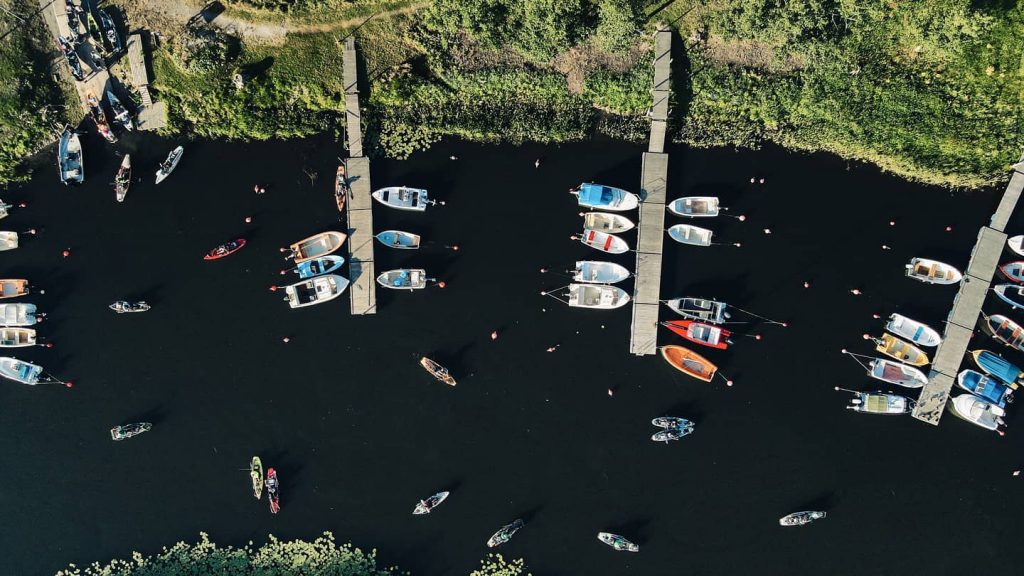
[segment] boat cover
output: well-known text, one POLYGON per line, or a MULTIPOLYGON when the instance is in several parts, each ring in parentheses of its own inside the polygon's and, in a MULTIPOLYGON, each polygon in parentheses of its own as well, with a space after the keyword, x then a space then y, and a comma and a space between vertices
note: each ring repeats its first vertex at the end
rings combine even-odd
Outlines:
POLYGON ((611 188, 602 185, 589 183, 585 183, 581 185, 579 193, 579 199, 580 203, 589 205, 602 206, 610 205, 615 200, 615 193, 611 188))
POLYGON ((977 364, 987 373, 1009 384, 1013 384, 1021 374, 1021 370, 1019 368, 997 355, 988 351, 982 351, 977 357, 977 364))

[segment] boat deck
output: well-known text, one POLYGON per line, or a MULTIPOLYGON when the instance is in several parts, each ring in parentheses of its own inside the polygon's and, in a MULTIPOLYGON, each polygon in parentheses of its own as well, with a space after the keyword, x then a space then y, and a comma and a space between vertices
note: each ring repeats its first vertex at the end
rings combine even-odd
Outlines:
POLYGON ((346 114, 348 121, 348 137, 349 157, 347 164, 351 196, 346 203, 349 254, 351 313, 355 315, 376 314, 373 219, 369 159, 363 156, 361 136, 361 121, 357 80, 356 53, 354 39, 350 38, 345 41, 343 57, 343 79, 346 92, 346 114))

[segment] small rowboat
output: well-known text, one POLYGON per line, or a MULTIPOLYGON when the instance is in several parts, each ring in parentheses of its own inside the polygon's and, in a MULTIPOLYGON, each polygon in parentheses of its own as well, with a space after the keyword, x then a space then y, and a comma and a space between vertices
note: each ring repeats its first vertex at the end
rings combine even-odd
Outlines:
POLYGON ((1024 235, 1018 235, 1008 238, 1007 243, 1008 247, 1015 253, 1021 256, 1024 256, 1024 235))
POLYGON ((917 369, 900 363, 885 359, 879 358, 874 358, 869 363, 868 375, 873 378, 889 383, 909 388, 921 388, 928 382, 928 378, 924 373, 917 369))
POLYGON ((1017 323, 1002 315, 995 315, 984 318, 983 327, 995 339, 1012 348, 1019 350, 1024 351, 1024 329, 1017 323))
POLYGON ((584 222, 584 228, 612 234, 622 233, 632 229, 636 226, 631 220, 622 215, 602 212, 591 212, 583 214, 584 222))
POLYGON ((246 239, 236 239, 221 245, 211 250, 204 256, 204 260, 216 260, 230 255, 243 248, 246 244, 246 239))
POLYGON ((970 352, 976 364, 986 373, 1015 388, 1017 387, 1019 381, 1024 377, 1024 373, 1016 366, 995 353, 985 350, 976 350, 970 352))
POLYGON ((343 161, 338 167, 336 173, 335 193, 336 205, 339 212, 343 212, 344 210, 346 200, 350 193, 350 188, 347 179, 347 165, 343 161))
POLYGON ((846 408, 862 413, 885 415, 900 415, 910 412, 912 408, 912 403, 909 398, 903 396, 878 392, 873 393, 857 392, 854 397, 846 408))
POLYGON ((278 513, 280 509, 280 489, 277 474, 275 469, 271 467, 267 469, 266 487, 268 495, 270 511, 274 514, 278 513))
POLYGON ((601 284, 613 284, 629 278, 631 274, 627 268, 615 263, 599 261, 577 261, 575 265, 575 270, 572 271, 574 281, 579 282, 601 284))
POLYGON ((599 540, 617 551, 639 552, 639 547, 622 536, 615 534, 603 532, 599 532, 597 536, 599 540))
POLYGON ((449 491, 444 491, 435 494, 424 500, 421 500, 415 507, 413 513, 415 515, 429 514, 435 508, 443 502, 449 495, 449 491))
POLYGON ((1013 284, 1000 284, 993 287, 993 290, 999 298, 1013 307, 1013 309, 1024 308, 1024 286, 1013 284))
POLYGON ((425 211, 427 206, 436 204, 436 201, 430 200, 428 196, 428 191, 424 189, 419 189, 400 186, 402 187, 388 187, 377 190, 372 193, 372 197, 379 202, 389 207, 401 210, 421 212, 425 211))
POLYGON ((375 238, 384 245, 391 248, 400 249, 419 249, 421 240, 420 235, 396 230, 386 230, 377 234, 375 238))
POLYGON ((139 423, 133 423, 115 427, 110 430, 111 436, 114 441, 121 441, 141 434, 148 431, 152 428, 152 424, 147 422, 143 422, 139 423))
POLYGON ((668 229, 669 236, 678 243, 699 246, 709 246, 713 235, 712 231, 707 229, 685 224, 677 224, 668 229))
POLYGON ((82 150, 79 135, 67 125, 61 135, 58 147, 58 168, 61 182, 66 185, 70 183, 81 184, 84 180, 84 172, 82 150))
POLYGON ((928 347, 934 347, 941 343, 942 339, 937 331, 922 323, 901 315, 895 313, 891 315, 885 329, 896 335, 906 339, 916 344, 928 347))
POLYGON ((291 308, 304 307, 324 303, 340 296, 349 284, 349 280, 339 275, 329 274, 305 280, 285 287, 285 300, 291 308))
POLYGON ((119 314, 128 313, 139 313, 149 311, 152 307, 144 301, 131 302, 120 300, 119 299, 107 307, 119 314))
POLYGON ((309 237, 293 244, 290 247, 290 252, 296 264, 319 257, 328 255, 338 250, 343 244, 348 236, 344 233, 335 231, 327 231, 309 237))
POLYGON ((800 512, 796 512, 780 518, 779 522, 780 526, 789 527, 806 525, 816 520, 826 518, 826 511, 802 511, 800 512))
POLYGON ((1002 418, 1006 414, 1003 409, 971 394, 963 394, 953 398, 949 405, 951 412, 957 416, 980 427, 1003 434, 1000 429, 1006 424, 1002 418))
POLYGON ((622 307, 630 301, 630 295, 620 288, 614 286, 599 284, 574 284, 569 285, 568 306, 573 307, 596 309, 616 309, 622 307))
POLYGON ((337 270, 344 264, 345 260, 342 256, 330 255, 304 261, 292 270, 297 273, 301 279, 307 279, 324 274, 328 274, 337 270))
POLYGON ((929 364, 929 359, 926 353, 920 349, 890 334, 886 333, 879 339, 873 339, 876 344, 876 351, 877 351, 897 360, 913 366, 923 366, 929 364))
POLYGON ((692 428, 695 426, 693 422, 683 418, 675 417, 659 417, 652 419, 652 425, 666 429, 681 428, 692 428))
POLYGON ((377 283, 384 288, 416 290, 425 288, 428 281, 433 280, 427 277, 424 269, 395 269, 382 272, 376 279, 377 283))
POLYGON ((517 519, 511 523, 504 526, 491 536, 487 542, 487 546, 492 548, 508 542, 517 531, 523 527, 524 523, 522 519, 517 519))
MULTIPOLYGON (((24 303, 11 303, 7 304, 0 304, 0 325, 7 326, 31 326, 37 323, 36 305, 24 303)), ((39 314, 40 318, 43 315, 39 314)))
POLYGON ((29 294, 29 288, 28 281, 24 279, 0 279, 0 299, 12 298, 22 296, 29 294))
POLYGON ((617 236, 594 230, 585 229, 579 238, 583 244, 602 251, 613 254, 621 254, 628 251, 629 247, 625 240, 617 236))
POLYGON ((724 323, 730 316, 726 311, 728 305, 724 303, 700 298, 684 297, 669 300, 664 302, 668 307, 685 318, 719 324, 724 323))
POLYGON ((18 248, 19 244, 19 238, 17 233, 12 231, 0 231, 0 251, 12 250, 18 248))
POLYGON ((116 201, 123 202, 130 186, 131 180, 131 167, 130 154, 125 154, 115 177, 114 186, 116 201))
POLYGON ((686 427, 684 428, 671 428, 657 432, 651 436, 651 440, 655 442, 662 442, 667 443, 671 441, 678 440, 690 434, 694 431, 694 427, 686 427))
POLYGON ((35 329, 15 327, 4 327, 0 329, 0 347, 6 347, 11 348, 32 346, 36 345, 36 333, 35 329))
POLYGON ((676 334, 694 343, 718 349, 726 349, 733 343, 728 339, 731 334, 729 330, 713 325, 691 320, 674 320, 660 323, 676 334))
POLYGON ((1006 403, 1012 400, 1012 390, 1005 384, 996 379, 973 370, 968 369, 962 371, 958 374, 957 381, 959 387, 990 403, 994 404, 1001 408, 1005 408, 1006 403))
POLYGON ((583 183, 577 188, 571 189, 570 193, 577 196, 578 204, 582 207, 603 209, 613 211, 628 211, 638 208, 640 199, 637 195, 618 188, 592 183, 583 183))
POLYGON ((456 386, 456 380, 452 377, 447 369, 431 359, 424 356, 420 359, 420 364, 424 369, 438 380, 451 386, 456 386))
POLYGON ((1001 265, 999 268, 1000 272, 1008 279, 1014 282, 1020 283, 1024 283, 1024 261, 1014 261, 1001 265))
POLYGON ((161 164, 159 169, 156 173, 155 183, 158 184, 167 178, 176 168, 183 154, 183 146, 179 146, 170 152, 166 160, 161 164))
POLYGON ((18 382, 29 385, 35 385, 40 383, 43 371, 42 367, 10 357, 0 357, 0 376, 18 382))
POLYGON ((261 460, 258 456, 254 456, 251 461, 250 469, 250 473, 254 494, 257 501, 261 498, 264 485, 264 470, 261 460))
POLYGON ((717 371, 717 366, 712 363, 698 354, 684 347, 675 345, 668 345, 660 348, 660 352, 662 356, 671 366, 688 375, 706 382, 710 382, 714 377, 717 371))
POLYGON ((675 200, 668 204, 668 210, 675 215, 685 217, 713 217, 718 216, 720 212, 719 203, 719 198, 715 197, 683 197, 675 200))
POLYGON ((962 273, 955 268, 947 264, 929 259, 919 258, 914 258, 905 267, 907 276, 925 283, 948 285, 958 283, 962 278, 962 273))

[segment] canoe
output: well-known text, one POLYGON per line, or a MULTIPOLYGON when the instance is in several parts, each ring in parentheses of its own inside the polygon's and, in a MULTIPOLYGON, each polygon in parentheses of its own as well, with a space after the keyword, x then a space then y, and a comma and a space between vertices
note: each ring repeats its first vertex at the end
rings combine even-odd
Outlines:
POLYGON ((1004 409, 1007 401, 1011 399, 1012 391, 1010 387, 994 378, 973 370, 967 369, 959 373, 957 379, 958 386, 985 401, 993 404, 1004 409))
POLYGON ((876 344, 876 351, 877 351, 897 360, 913 366, 923 366, 929 364, 929 359, 926 353, 915 346, 885 332, 880 339, 873 339, 876 344))
POLYGON ((272 514, 277 514, 280 509, 280 490, 277 473, 275 469, 271 467, 267 469, 266 485, 268 496, 270 510, 272 514))
POLYGON ((664 302, 668 307, 685 318, 695 320, 709 322, 715 324, 722 324, 727 319, 731 317, 726 311, 727 307, 725 303, 700 298, 685 297, 668 300, 664 302))
POLYGON ((1000 284, 993 287, 993 290, 1001 300, 1012 306, 1015 309, 1020 308, 1024 308, 1024 286, 1013 284, 1000 284))
POLYGON ((613 284, 629 278, 631 274, 627 268, 615 263, 599 261, 577 261, 575 264, 575 270, 572 271, 574 281, 578 282, 602 284, 613 284))
POLYGON ((993 338, 1010 347, 1019 350, 1024 351, 1024 329, 1017 323, 1002 315, 998 314, 984 318, 983 327, 993 338))
POLYGON ((1004 410, 971 394, 963 394, 953 398, 949 405, 951 412, 955 415, 982 428, 993 431, 999 431, 1005 423, 1002 418, 1006 414, 1004 410))
POLYGON ((10 357, 0 357, 0 376, 12 380, 29 385, 34 385, 39 384, 43 370, 42 367, 10 357))
POLYGON ((319 257, 328 255, 338 250, 343 244, 348 236, 344 233, 335 231, 326 231, 309 237, 293 244, 290 247, 291 254, 296 264, 319 257))
POLYGON ((336 172, 335 193, 336 205, 339 212, 343 212, 347 198, 351 193, 347 178, 347 164, 343 161, 338 167, 336 172))
POLYGON ((36 305, 24 303, 10 303, 6 304, 0 304, 0 325, 7 326, 31 326, 37 323, 36 305))
POLYGON ((903 396, 878 392, 873 393, 859 392, 854 394, 854 397, 846 408, 862 413, 885 415, 900 415, 910 412, 912 408, 912 403, 909 398, 903 396))
POLYGON ((397 230, 386 230, 377 234, 375 238, 384 245, 391 248, 400 249, 419 249, 421 240, 420 235, 397 230))
POLYGON ((427 206, 437 203, 429 199, 427 190, 401 186, 399 187, 388 187, 377 190, 372 193, 372 197, 379 202, 389 207, 401 210, 422 212, 425 211, 427 206))
POLYGON ((343 257, 335 255, 329 255, 305 261, 299 264, 293 271, 297 273, 301 279, 306 279, 336 271, 344 264, 345 260, 343 257))
POLYGON ((110 432, 111 436, 114 441, 121 441, 141 434, 148 431, 152 428, 152 424, 147 422, 143 422, 139 423, 133 423, 112 428, 110 432))
POLYGON ((869 363, 868 375, 873 378, 889 383, 909 388, 922 388, 928 381, 927 376, 921 371, 910 366, 889 360, 880 358, 874 358, 869 363))
POLYGON ((581 243, 604 252, 615 254, 621 254, 628 251, 629 247, 625 240, 615 235, 593 230, 585 229, 579 237, 581 243))
POLYGON ((329 274, 302 281, 285 287, 285 299, 291 308, 299 308, 323 303, 331 300, 341 295, 349 284, 349 280, 339 275, 329 274))
POLYGON ((578 205, 589 208, 596 208, 613 211, 627 211, 635 209, 639 206, 640 199, 637 195, 618 188, 592 183, 583 183, 577 188, 571 189, 570 193, 577 196, 578 205))
POLYGON ((0 330, 0 347, 7 347, 11 348, 20 347, 32 346, 36 345, 36 333, 35 329, 15 327, 2 327, 0 330))
POLYGON ((631 542, 620 535, 603 532, 599 532, 597 538, 602 542, 613 548, 614 550, 618 551, 639 552, 639 546, 631 542))
POLYGON ((715 197, 683 197, 672 201, 668 205, 668 210, 675 215, 685 217, 713 217, 718 216, 720 212, 719 203, 719 198, 715 197))
POLYGON ((106 94, 112 110, 114 113, 114 120, 119 123, 128 131, 134 130, 134 124, 131 115, 112 91, 108 90, 106 94))
POLYGON ((424 356, 420 361, 421 366, 436 379, 450 386, 456 386, 457 383, 446 368, 433 360, 424 356))
POLYGON ((428 278, 424 269, 396 269, 383 272, 376 279, 377 283, 384 288, 416 290, 425 288, 428 281, 433 279, 428 278))
POLYGON ((156 173, 155 183, 158 184, 167 178, 176 168, 183 154, 183 146, 179 146, 170 152, 166 160, 161 164, 159 169, 156 173))
POLYGON ((1007 243, 1008 247, 1015 253, 1021 256, 1024 256, 1024 235, 1019 235, 1008 238, 1007 243))
POLYGON ((697 344, 718 349, 727 349, 732 343, 729 339, 731 332, 721 327, 692 320, 675 320, 660 323, 679 336, 697 344))
POLYGON ((671 428, 657 432, 651 436, 651 440, 657 442, 662 442, 667 443, 674 440, 678 440, 692 433, 696 429, 692 427, 685 427, 683 428, 671 428))
POLYGON ((714 377, 717 371, 717 366, 698 354, 684 347, 675 345, 668 345, 660 348, 660 352, 662 356, 671 366, 684 373, 698 379, 709 383, 714 377))
POLYGON ((125 154, 117 172, 114 183, 115 197, 117 202, 123 202, 130 186, 131 180, 131 167, 130 154, 125 154))
POLYGON ((888 322, 885 328, 894 334, 916 344, 928 347, 934 347, 941 343, 942 339, 939 333, 930 327, 922 323, 901 315, 895 313, 890 315, 888 322))
POLYGON ((511 523, 504 526, 489 538, 487 542, 487 546, 492 548, 508 542, 517 531, 523 527, 524 523, 522 519, 517 519, 511 523))
POLYGON ((204 256, 204 260, 216 260, 230 255, 242 249, 246 244, 246 239, 236 239, 219 246, 211 250, 204 256))
POLYGON ((1024 371, 995 353, 985 350, 976 350, 970 352, 975 362, 985 373, 993 376, 1014 388, 1024 375, 1024 371))
POLYGON ((825 518, 827 514, 825 511, 802 511, 800 512, 796 512, 780 518, 779 522, 780 526, 790 527, 806 525, 816 520, 825 518))
POLYGON ((0 299, 12 298, 27 295, 29 291, 28 281, 24 279, 0 279, 0 299))
POLYGON ((250 468, 250 473, 254 494, 257 501, 261 498, 264 485, 264 470, 261 460, 258 456, 254 456, 251 461, 250 468))
POLYGON ((1014 261, 1001 265, 999 268, 1000 272, 1008 279, 1014 282, 1020 283, 1024 283, 1024 261, 1014 261))
POLYGON ((121 52, 122 48, 122 43, 112 19, 104 8, 97 10, 99 17, 99 22, 104 35, 111 46, 112 52, 117 53, 121 52))
POLYGON ((678 243, 699 246, 709 246, 711 243, 713 232, 707 229, 685 224, 678 224, 668 228, 668 233, 671 238, 678 243))
POLYGON ((12 231, 0 231, 0 251, 12 250, 18 248, 19 244, 19 238, 17 233, 12 231))
POLYGON ((58 145, 58 166, 60 181, 66 185, 71 183, 80 184, 84 181, 84 168, 81 144, 78 134, 72 130, 68 125, 62 133, 58 145))
POLYGON ((419 501, 415 507, 413 513, 415 515, 429 514, 436 507, 446 500, 450 493, 448 491, 444 491, 435 494, 424 500, 419 501))
POLYGON ((630 301, 630 295, 620 288, 614 286, 599 284, 569 284, 568 306, 592 309, 616 309, 622 307, 630 301))
POLYGON ((962 273, 955 268, 947 264, 929 259, 919 258, 914 258, 905 267, 905 273, 909 277, 925 283, 948 285, 958 283, 962 278, 962 273))
POLYGON ((691 428, 695 426, 693 422, 683 418, 675 417, 669 417, 657 417, 651 420, 652 425, 659 427, 668 429, 675 428, 691 428))
POLYGON ((636 226, 631 220, 622 215, 602 212, 588 212, 583 215, 584 221, 584 228, 612 234, 622 233, 632 229, 636 226))

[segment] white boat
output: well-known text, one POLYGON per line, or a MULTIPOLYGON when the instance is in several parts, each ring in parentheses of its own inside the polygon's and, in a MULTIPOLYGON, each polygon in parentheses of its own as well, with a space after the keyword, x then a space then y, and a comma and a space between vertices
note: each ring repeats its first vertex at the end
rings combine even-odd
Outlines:
POLYGON ((909 388, 922 388, 928 381, 927 376, 921 371, 916 368, 897 362, 881 358, 874 358, 869 363, 869 368, 868 375, 876 379, 889 383, 909 388))
POLYGON ((1018 235, 1008 238, 1007 243, 1008 247, 1015 253, 1021 256, 1024 256, 1024 235, 1018 235))
POLYGON ((963 394, 952 398, 950 405, 951 411, 957 416, 976 425, 989 430, 996 431, 1005 424, 1002 418, 1005 414, 1004 410, 971 394, 963 394))
POLYGON ((899 415, 911 412, 912 406, 910 399, 900 395, 877 392, 872 393, 862 392, 856 392, 851 400, 847 408, 857 412, 884 415, 899 415))
POLYGON ((612 254, 621 254, 628 251, 629 247, 625 240, 615 235, 593 230, 585 229, 579 237, 580 242, 593 248, 612 254))
POLYGON ((77 133, 67 126, 61 134, 58 145, 58 165, 60 181, 66 185, 70 183, 81 184, 84 180, 84 169, 81 143, 77 133))
POLYGON ((715 197, 683 197, 675 200, 668 204, 668 210, 675 215, 685 217, 713 217, 718 216, 720 212, 719 203, 719 198, 715 197))
POLYGON ((583 214, 584 222, 584 228, 612 234, 622 233, 632 229, 636 226, 631 220, 622 215, 602 212, 589 212, 583 214))
POLYGON ((400 249, 419 249, 421 240, 420 235, 397 230, 386 230, 377 234, 375 238, 384 245, 391 248, 400 249))
POLYGON ((36 345, 36 330, 28 328, 2 327, 0 330, 0 347, 23 347, 36 345))
POLYGON ((10 303, 6 304, 0 304, 0 325, 7 326, 31 326, 37 323, 36 305, 25 303, 10 303))
POLYGON ((131 183, 131 165, 130 154, 125 154, 115 178, 114 184, 115 196, 117 202, 123 202, 125 198, 131 183))
POLYGON ((664 302, 668 307, 685 318, 719 324, 723 323, 731 316, 726 312, 727 304, 725 303, 700 298, 684 297, 668 300, 664 302))
POLYGON ((303 307, 322 303, 338 297, 348 286, 349 280, 339 275, 329 274, 302 281, 285 287, 286 294, 285 299, 291 308, 303 307))
POLYGON ((294 258, 295 264, 300 264, 309 260, 329 255, 338 250, 344 243, 347 238, 347 234, 336 231, 326 231, 306 238, 290 245, 287 258, 294 258))
POLYGON ((885 328, 890 332, 914 343, 928 347, 933 347, 937 346, 941 343, 942 339, 939 333, 930 327, 922 323, 896 313, 890 315, 889 320, 885 328))
POLYGON ((789 527, 806 525, 816 520, 825 518, 828 514, 824 511, 802 511, 800 512, 796 512, 780 518, 779 522, 780 526, 789 527))
POLYGON ((0 231, 0 251, 12 250, 18 248, 19 242, 18 233, 11 231, 0 231))
POLYGON ((570 307, 575 307, 597 309, 615 309, 623 306, 630 301, 630 296, 622 289, 614 286, 593 284, 570 284, 568 303, 570 307))
POLYGON ((396 269, 382 272, 376 279, 377 283, 383 287, 391 289, 403 289, 414 290, 426 288, 427 281, 431 279, 426 276, 425 270, 421 269, 396 269))
POLYGON ((668 228, 668 233, 670 237, 677 242, 684 244, 699 246, 709 246, 713 235, 712 231, 707 229, 691 225, 683 224, 678 224, 668 228))
POLYGON ((0 376, 25 384, 32 385, 39 383, 43 371, 42 367, 10 357, 0 357, 0 376))
POLYGON ((569 190, 571 194, 577 195, 578 204, 583 207, 603 209, 613 211, 627 211, 635 209, 639 206, 640 199, 637 195, 618 188, 592 183, 583 183, 577 188, 569 190))
POLYGON ((427 190, 400 186, 398 187, 388 187, 377 190, 372 193, 372 197, 379 202, 390 207, 401 210, 422 212, 425 211, 427 206, 435 204, 437 202, 429 199, 427 190))
POLYGON ((905 267, 907 276, 925 283, 948 285, 958 283, 962 278, 962 273, 955 268, 947 264, 933 260, 921 258, 914 258, 905 267))
POLYGON ((170 152, 166 160, 160 165, 160 169, 156 173, 155 183, 158 184, 168 177, 176 168, 183 154, 183 146, 179 146, 170 152))
POLYGON ((629 278, 631 274, 627 268, 616 263, 597 261, 577 261, 573 273, 573 280, 577 282, 603 284, 613 284, 629 278))
POLYGON ((13 205, 7 204, 0 199, 0 219, 5 218, 8 214, 8 210, 13 207, 13 205))

